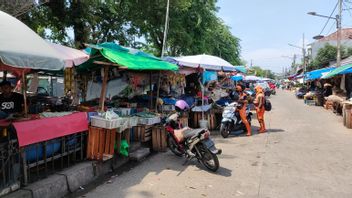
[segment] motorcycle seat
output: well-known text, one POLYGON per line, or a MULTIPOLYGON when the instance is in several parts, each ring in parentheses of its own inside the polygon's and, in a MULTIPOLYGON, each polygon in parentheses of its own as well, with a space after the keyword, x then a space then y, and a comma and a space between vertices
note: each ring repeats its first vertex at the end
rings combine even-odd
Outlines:
POLYGON ((199 134, 206 129, 200 128, 198 129, 191 129, 184 131, 184 137, 187 138, 191 138, 199 134))

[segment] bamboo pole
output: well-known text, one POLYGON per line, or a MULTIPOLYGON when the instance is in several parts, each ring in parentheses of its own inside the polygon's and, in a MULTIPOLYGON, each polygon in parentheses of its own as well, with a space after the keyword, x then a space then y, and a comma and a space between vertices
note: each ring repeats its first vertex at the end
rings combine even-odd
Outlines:
POLYGON ((159 71, 158 83, 157 92, 155 106, 155 112, 159 112, 157 111, 158 103, 158 99, 160 94, 160 90, 161 78, 161 71, 159 71))
POLYGON ((152 84, 152 72, 150 72, 150 77, 149 75, 150 81, 150 85, 149 83, 150 91, 150 109, 154 108, 153 107, 153 99, 152 84))
POLYGON ((106 65, 104 67, 104 75, 103 79, 101 92, 99 104, 99 109, 102 113, 104 111, 106 95, 107 87, 108 75, 109 67, 110 66, 106 65))

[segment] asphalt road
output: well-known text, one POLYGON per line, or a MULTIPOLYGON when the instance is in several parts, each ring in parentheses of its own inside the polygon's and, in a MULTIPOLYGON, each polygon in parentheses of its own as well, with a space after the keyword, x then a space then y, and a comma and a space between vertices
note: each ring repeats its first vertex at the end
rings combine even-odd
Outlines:
MULTIPOLYGON (((219 136, 214 136, 217 146, 223 149, 223 153, 220 157, 220 163, 221 167, 217 173, 210 173, 195 161, 187 165, 183 165, 184 160, 175 156, 170 152, 162 153, 153 156, 131 170, 115 177, 111 178, 111 180, 87 193, 84 197, 101 198, 135 198, 170 197, 181 198, 186 197, 199 198, 210 197, 214 198, 245 197, 276 198, 300 198, 305 197, 352 198, 352 131, 343 127, 342 118, 320 107, 306 106, 302 100, 297 100, 291 92, 285 91, 279 91, 277 95, 272 97, 273 110, 266 114, 266 121, 269 132, 265 134, 255 134, 250 137, 240 136, 234 136, 224 139, 219 136)), ((253 119, 253 129, 258 128, 258 121, 253 119)))

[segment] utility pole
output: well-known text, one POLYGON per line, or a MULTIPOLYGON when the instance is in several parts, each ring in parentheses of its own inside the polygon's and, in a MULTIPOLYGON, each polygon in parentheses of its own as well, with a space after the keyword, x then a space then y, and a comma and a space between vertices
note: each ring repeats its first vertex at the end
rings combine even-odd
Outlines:
POLYGON ((303 32, 303 41, 302 46, 303 44, 302 48, 303 60, 303 84, 305 83, 305 79, 306 67, 306 56, 305 41, 305 36, 303 32))
POLYGON ((296 71, 296 54, 293 55, 293 61, 292 66, 296 71))
POLYGON ((169 21, 169 8, 170 0, 167 0, 166 14, 165 21, 165 25, 163 39, 162 50, 161 54, 161 58, 165 57, 164 56, 166 44, 167 36, 169 21))
POLYGON ((337 61, 336 63, 337 67, 341 66, 341 30, 342 22, 341 24, 342 14, 342 0, 339 0, 339 13, 336 17, 337 21, 337 61))
MULTIPOLYGON (((167 36, 169 21, 169 14, 170 0, 167 0, 166 14, 165 21, 165 25, 163 39, 161 55, 161 60, 164 56, 166 46, 167 36)), ((157 103, 160 93, 161 75, 161 71, 159 71, 158 85, 157 89, 157 93, 155 105, 155 110, 157 113, 158 101, 157 103)), ((152 98, 151 96, 151 100, 152 101, 152 98)), ((151 90, 150 90, 151 92, 153 91, 151 90)), ((151 102, 151 104, 153 103, 151 102)))

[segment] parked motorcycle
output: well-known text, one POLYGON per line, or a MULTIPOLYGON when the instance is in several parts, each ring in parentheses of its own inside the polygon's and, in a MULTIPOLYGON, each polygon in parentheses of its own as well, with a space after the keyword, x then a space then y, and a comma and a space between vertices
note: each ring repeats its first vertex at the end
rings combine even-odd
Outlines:
MULTIPOLYGON (((220 131, 221 135, 225 138, 227 138, 231 132, 236 131, 242 130, 245 132, 247 132, 246 126, 244 124, 241 119, 239 114, 238 109, 242 108, 242 105, 237 102, 233 102, 225 107, 222 114, 222 119, 220 127, 220 131)), ((246 114, 248 122, 251 124, 252 116, 249 105, 248 105, 246 110, 246 114)))
POLYGON ((171 120, 166 123, 167 139, 168 146, 172 152, 176 155, 180 157, 185 156, 190 159, 195 158, 209 170, 215 172, 219 169, 219 161, 217 155, 221 154, 222 150, 215 147, 215 143, 213 141, 210 137, 210 132, 206 129, 201 128, 199 129, 193 129, 187 128, 186 130, 182 129, 176 130, 171 120))

